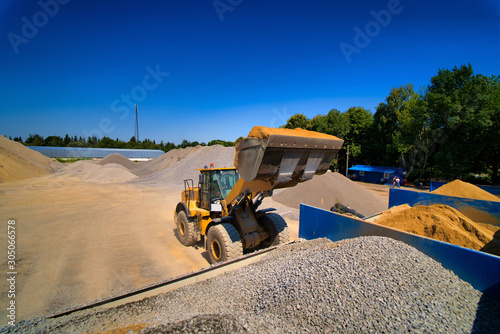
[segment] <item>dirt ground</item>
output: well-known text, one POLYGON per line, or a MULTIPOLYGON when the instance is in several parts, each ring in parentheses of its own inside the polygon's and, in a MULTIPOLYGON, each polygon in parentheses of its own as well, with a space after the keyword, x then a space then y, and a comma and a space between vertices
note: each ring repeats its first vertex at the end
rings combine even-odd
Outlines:
MULTIPOLYGON (((16 321, 37 316, 44 316, 72 307, 108 297, 209 266, 204 249, 197 246, 183 247, 175 237, 175 224, 173 220, 173 210, 180 197, 180 191, 167 189, 163 186, 142 185, 137 183, 88 183, 79 178, 58 173, 9 183, 0 183, 0 216, 5 229, 8 220, 15 219, 17 260, 16 265, 16 321)), ((284 215, 289 225, 292 239, 298 238, 298 221, 284 215)), ((6 308, 0 307, 0 326, 7 325, 6 308)), ((0 248, 7 249, 7 234, 0 235, 0 248)), ((2 292, 0 304, 5 306, 9 301, 6 294, 2 292)), ((7 268, 6 256, 0 258, 0 268, 7 268)), ((9 291, 7 283, 4 279, 0 285, 1 291, 9 291)), ((263 206, 274 206, 268 199, 263 206)))
POLYGON ((364 187, 366 189, 378 195, 388 202, 389 198, 389 189, 392 187, 388 185, 376 184, 354 181, 355 183, 360 185, 364 187))
MULTIPOLYGON (((388 202, 389 198, 389 192, 392 187, 391 185, 380 184, 376 184, 364 182, 354 181, 355 183, 360 185, 364 187, 366 189, 378 195, 388 202)), ((401 189, 404 189, 419 192, 429 192, 429 189, 413 187, 414 186, 401 186, 401 189)))

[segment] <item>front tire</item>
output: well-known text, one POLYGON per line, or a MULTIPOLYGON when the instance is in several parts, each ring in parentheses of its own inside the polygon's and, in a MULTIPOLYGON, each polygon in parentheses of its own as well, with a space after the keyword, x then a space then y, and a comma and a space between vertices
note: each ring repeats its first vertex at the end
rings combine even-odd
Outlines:
POLYGON ((286 221, 279 215, 275 213, 268 213, 259 217, 258 220, 259 223, 266 231, 271 236, 265 240, 261 241, 262 248, 267 248, 273 246, 275 246, 289 242, 289 230, 286 221))
POLYGON ((210 264, 213 264, 230 260, 237 258, 243 255, 243 246, 238 232, 231 223, 223 223, 210 227, 207 236, 207 247, 210 264))
POLYGON ((197 240, 195 232, 195 225, 194 221, 190 221, 187 217, 184 211, 180 211, 177 216, 177 236, 180 242, 185 246, 190 246, 196 244, 197 240))

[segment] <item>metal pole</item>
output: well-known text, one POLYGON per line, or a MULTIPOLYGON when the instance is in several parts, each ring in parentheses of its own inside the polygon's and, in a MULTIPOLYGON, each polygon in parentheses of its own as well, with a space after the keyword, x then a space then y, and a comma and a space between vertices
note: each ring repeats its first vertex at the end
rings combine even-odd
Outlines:
POLYGON ((347 152, 346 167, 346 177, 348 177, 348 173, 349 157, 349 145, 347 145, 347 152))
POLYGON ((135 136, 136 142, 139 142, 139 136, 138 119, 138 107, 136 103, 135 108, 135 117, 136 121, 135 128, 135 136))

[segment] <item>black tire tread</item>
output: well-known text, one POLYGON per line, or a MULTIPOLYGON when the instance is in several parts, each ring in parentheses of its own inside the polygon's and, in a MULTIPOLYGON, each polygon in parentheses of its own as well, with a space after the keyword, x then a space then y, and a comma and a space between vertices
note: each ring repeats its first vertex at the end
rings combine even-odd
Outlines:
POLYGON ((275 231, 279 231, 272 241, 269 246, 274 246, 282 244, 289 242, 290 238, 288 226, 286 222, 279 214, 275 213, 268 213, 260 217, 262 224, 270 224, 271 229, 275 228, 275 231), (264 221, 267 220, 267 222, 264 221))
MULTIPOLYGON (((231 260, 239 257, 243 255, 243 248, 241 239, 238 232, 234 226, 230 223, 223 223, 210 227, 207 237, 208 237, 209 246, 210 248, 210 242, 214 235, 219 237, 219 242, 223 248, 221 262, 231 260)), ((209 248, 209 257, 211 262, 214 263, 214 262, 211 256, 211 251, 209 248)))
POLYGON ((197 239, 195 231, 195 223, 189 219, 184 211, 180 211, 178 214, 177 219, 177 235, 180 242, 185 246, 191 246, 197 243, 197 239), (180 219, 184 219, 186 228, 185 235, 181 237, 179 226, 179 221, 180 219))

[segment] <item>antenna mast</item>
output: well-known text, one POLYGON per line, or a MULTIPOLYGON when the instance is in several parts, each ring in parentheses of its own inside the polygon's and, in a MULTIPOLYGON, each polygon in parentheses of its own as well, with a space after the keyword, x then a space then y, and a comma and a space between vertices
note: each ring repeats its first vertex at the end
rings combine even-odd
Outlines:
POLYGON ((136 142, 139 142, 139 135, 138 118, 138 107, 136 103, 135 108, 135 134, 134 134, 136 142))

